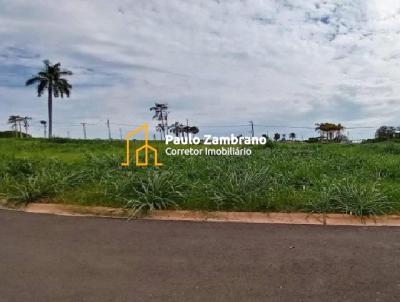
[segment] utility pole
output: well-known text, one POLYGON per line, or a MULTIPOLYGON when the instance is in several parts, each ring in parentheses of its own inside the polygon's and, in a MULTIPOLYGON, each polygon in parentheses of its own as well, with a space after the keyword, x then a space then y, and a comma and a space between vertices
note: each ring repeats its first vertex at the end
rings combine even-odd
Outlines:
POLYGON ((110 124, 109 119, 107 119, 107 123, 108 133, 109 140, 113 139, 112 138, 111 135, 110 124))
POLYGON ((253 121, 248 122, 250 123, 251 129, 251 136, 254 137, 254 125, 253 121))
POLYGON ((186 132, 188 139, 189 137, 189 126, 188 119, 186 119, 186 132))
POLYGON ((120 138, 121 142, 123 140, 122 129, 123 128, 119 128, 120 138))
POLYGON ((83 128, 84 139, 86 140, 87 139, 86 128, 87 123, 86 122, 82 122, 81 124, 83 128))

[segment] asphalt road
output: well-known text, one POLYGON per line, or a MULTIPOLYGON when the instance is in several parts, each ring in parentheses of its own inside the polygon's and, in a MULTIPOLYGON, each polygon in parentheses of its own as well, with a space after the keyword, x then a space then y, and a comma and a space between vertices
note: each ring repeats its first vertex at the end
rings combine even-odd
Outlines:
POLYGON ((280 301, 314 301, 318 302, 335 301, 400 301, 400 228, 368 227, 336 227, 285 225, 261 225, 257 224, 135 221, 96 218, 66 217, 6 211, 0 211, 0 301, 58 302, 67 301, 79 302, 128 301, 280 301))

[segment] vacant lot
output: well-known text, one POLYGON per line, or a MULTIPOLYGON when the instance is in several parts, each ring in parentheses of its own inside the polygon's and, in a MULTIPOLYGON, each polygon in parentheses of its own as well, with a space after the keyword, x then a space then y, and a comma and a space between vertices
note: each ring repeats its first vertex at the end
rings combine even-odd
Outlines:
POLYGON ((252 147, 253 155, 245 157, 201 156, 165 156, 163 144, 157 143, 164 166, 160 167, 137 168, 133 165, 126 169, 119 165, 124 159, 124 146, 123 142, 65 140, 59 139, 51 141, 36 139, 0 139, 0 193, 4 199, 23 202, 46 201, 121 207, 127 205, 137 209, 170 208, 210 210, 339 212, 363 215, 400 212, 400 142, 388 142, 353 145, 289 143, 279 143, 266 147, 252 147))

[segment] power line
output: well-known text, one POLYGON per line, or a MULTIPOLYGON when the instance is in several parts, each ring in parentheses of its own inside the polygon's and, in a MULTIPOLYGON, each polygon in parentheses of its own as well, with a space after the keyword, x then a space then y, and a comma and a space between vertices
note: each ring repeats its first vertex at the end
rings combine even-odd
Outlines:
POLYGON ((111 125, 122 126, 137 127, 141 125, 136 124, 138 125, 133 124, 121 123, 110 123, 111 125))
MULTIPOLYGON (((266 124, 258 123, 253 123, 253 126, 256 126, 268 128, 290 128, 307 129, 311 129, 315 130, 315 126, 308 126, 286 125, 266 124)), ((248 124, 199 124, 198 127, 209 128, 215 128, 244 127, 248 127, 248 124)), ((113 123, 109 121, 109 119, 104 120, 100 119, 89 123, 85 123, 88 125, 97 126, 102 124, 105 122, 111 125, 123 126, 136 127, 140 124, 120 123, 113 123)), ((380 127, 375 125, 369 125, 367 126, 360 126, 344 127, 347 129, 375 129, 380 127)), ((58 122, 57 121, 52 123, 55 125, 78 126, 81 126, 81 123, 77 124, 78 123, 58 122)), ((39 119, 34 118, 32 122, 41 123, 39 119)), ((0 125, 4 126, 9 125, 8 123, 0 123, 0 125)))
POLYGON ((248 124, 234 125, 201 125, 200 123, 199 127, 208 128, 212 127, 213 128, 219 128, 217 127, 225 128, 242 127, 246 127, 250 126, 248 124))
POLYGON ((367 126, 363 127, 359 126, 361 127, 345 127, 343 128, 350 129, 376 129, 380 127, 378 126, 367 126))
POLYGON ((256 126, 258 126, 268 128, 290 128, 307 129, 313 129, 314 131, 315 127, 299 126, 282 125, 268 125, 260 124, 256 124, 256 126))

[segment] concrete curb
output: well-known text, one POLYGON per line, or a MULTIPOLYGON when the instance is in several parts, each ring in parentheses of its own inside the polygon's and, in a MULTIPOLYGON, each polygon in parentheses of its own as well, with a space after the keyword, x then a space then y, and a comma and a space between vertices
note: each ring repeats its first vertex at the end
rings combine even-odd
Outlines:
MULTIPOLYGON (((400 226, 400 215, 393 215, 369 217, 359 217, 343 214, 325 214, 299 213, 274 213, 252 212, 209 212, 195 211, 173 210, 156 210, 139 219, 177 221, 220 222, 261 223, 268 224, 324 225, 361 226, 400 226)), ((69 216, 80 216, 118 218, 127 218, 131 215, 128 210, 119 208, 101 207, 44 203, 31 203, 26 206, 15 210, 31 213, 51 214, 69 216)))

